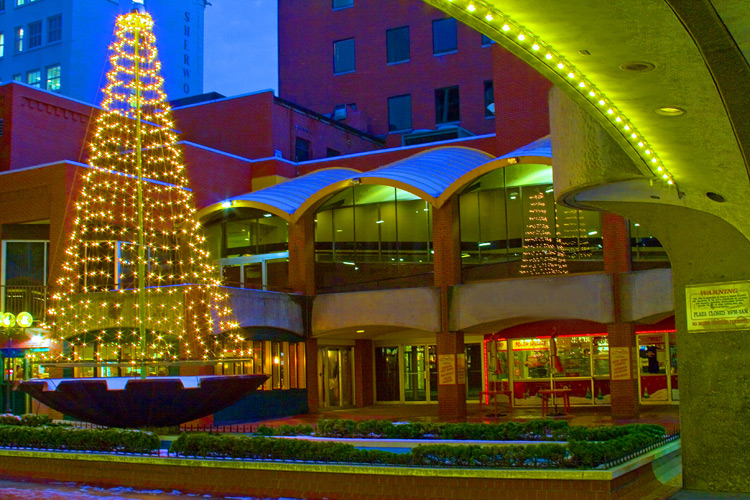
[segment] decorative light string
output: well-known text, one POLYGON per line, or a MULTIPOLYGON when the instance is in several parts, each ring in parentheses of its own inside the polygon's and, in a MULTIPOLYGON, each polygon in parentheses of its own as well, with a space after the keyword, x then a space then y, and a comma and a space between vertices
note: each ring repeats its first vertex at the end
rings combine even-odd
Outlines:
POLYGON ((567 274, 567 259, 559 238, 553 237, 552 223, 548 213, 548 205, 554 206, 554 200, 549 204, 545 201, 545 192, 541 191, 528 197, 530 202, 528 220, 524 235, 522 260, 520 270, 520 274, 537 275, 548 275, 567 274))
POLYGON ((561 54, 535 34, 492 5, 483 0, 425 0, 450 14, 454 13, 460 16, 470 16, 489 26, 504 37, 506 41, 515 45, 544 65, 595 108, 620 134, 655 176, 671 186, 675 183, 673 176, 667 169, 660 157, 651 145, 619 108, 580 71, 561 54))
POLYGON ((132 12, 117 19, 102 107, 90 145, 89 171, 85 174, 77 201, 72 233, 49 312, 56 334, 72 348, 60 355, 63 361, 108 361, 133 362, 137 360, 167 361, 242 357, 244 339, 239 335, 227 294, 221 290, 198 222, 182 156, 163 85, 150 16, 146 13, 132 12), (141 154, 143 169, 144 280, 146 288, 145 343, 139 334, 137 275, 138 264, 137 239, 136 108, 141 112, 141 154), (138 57, 138 78, 135 74, 136 53, 138 57))

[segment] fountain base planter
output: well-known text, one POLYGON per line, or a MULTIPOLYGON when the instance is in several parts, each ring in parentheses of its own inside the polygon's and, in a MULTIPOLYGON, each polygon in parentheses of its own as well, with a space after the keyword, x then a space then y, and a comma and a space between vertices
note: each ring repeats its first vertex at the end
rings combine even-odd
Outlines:
POLYGON ((129 428, 174 426, 212 414, 233 404, 260 386, 267 379, 267 375, 245 375, 229 376, 202 376, 151 377, 143 379, 122 377, 106 378, 52 379, 23 381, 18 388, 49 407, 80 420, 103 426, 129 428))

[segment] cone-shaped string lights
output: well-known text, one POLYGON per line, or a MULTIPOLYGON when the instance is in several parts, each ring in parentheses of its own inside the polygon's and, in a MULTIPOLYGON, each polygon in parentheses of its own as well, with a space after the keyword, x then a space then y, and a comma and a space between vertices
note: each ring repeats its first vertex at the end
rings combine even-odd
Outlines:
POLYGON ((74 348, 65 356, 67 360, 86 359, 148 360, 165 361, 219 357, 212 334, 232 331, 236 326, 227 295, 219 288, 194 208, 181 152, 165 94, 152 30, 153 21, 147 13, 135 11, 117 18, 101 113, 96 121, 90 148, 90 170, 83 176, 72 233, 50 312, 57 334, 74 348))
POLYGON ((548 205, 545 201, 545 192, 541 190, 537 193, 529 196, 528 222, 525 229, 522 259, 520 274, 537 275, 567 274, 567 260, 559 239, 553 236, 555 232, 552 227, 555 215, 553 210, 551 223, 548 205))

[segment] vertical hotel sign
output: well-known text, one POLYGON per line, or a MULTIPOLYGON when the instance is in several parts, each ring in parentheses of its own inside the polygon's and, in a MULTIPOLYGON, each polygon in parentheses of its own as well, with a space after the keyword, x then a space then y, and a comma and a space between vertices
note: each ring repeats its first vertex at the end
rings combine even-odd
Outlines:
POLYGON ((686 286, 687 324, 689 331, 714 331, 750 329, 750 281, 692 285, 686 286))

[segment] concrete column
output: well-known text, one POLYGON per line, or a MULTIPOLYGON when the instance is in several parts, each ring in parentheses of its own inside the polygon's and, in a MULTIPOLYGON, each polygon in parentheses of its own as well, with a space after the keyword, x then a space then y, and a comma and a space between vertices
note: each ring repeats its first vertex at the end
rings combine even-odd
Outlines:
POLYGON ((602 212, 603 253, 605 272, 612 276, 613 297, 615 317, 615 322, 607 325, 608 337, 610 348, 627 348, 630 354, 631 376, 630 380, 610 380, 611 410, 612 417, 618 419, 628 419, 637 418, 639 414, 638 371, 637 345, 634 324, 621 321, 621 273, 629 272, 632 268, 629 221, 618 215, 608 212, 602 212))
POLYGON ((355 382, 355 407, 362 407, 370 406, 374 403, 373 378, 373 344, 371 340, 365 339, 355 339, 354 356, 355 382))
POLYGON ((748 400, 750 373, 750 354, 749 329, 735 329, 717 326, 708 332, 689 327, 686 287, 700 285, 731 286, 733 282, 750 282, 750 241, 737 225, 750 219, 750 207, 725 209, 721 203, 699 194, 679 196, 674 188, 651 182, 630 160, 623 150, 599 125, 597 121, 559 91, 552 89, 550 105, 555 191, 586 206, 622 215, 638 222, 649 229, 665 247, 672 267, 675 323, 677 333, 680 397, 680 415, 683 485, 684 489, 717 492, 750 492, 750 449, 745 443, 750 431, 748 400), (628 189, 616 189, 620 183, 628 189))
POLYGON ((449 298, 452 285, 461 284, 460 238, 459 229, 458 197, 453 197, 440 208, 433 210, 434 272, 435 286, 440 288, 441 300, 441 330, 436 336, 438 363, 438 413, 441 420, 454 421, 466 421, 466 391, 465 370, 459 370, 462 361, 465 368, 464 332, 451 332, 449 326, 449 298), (441 372, 454 374, 441 381, 441 372))

